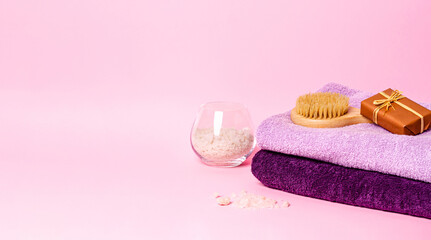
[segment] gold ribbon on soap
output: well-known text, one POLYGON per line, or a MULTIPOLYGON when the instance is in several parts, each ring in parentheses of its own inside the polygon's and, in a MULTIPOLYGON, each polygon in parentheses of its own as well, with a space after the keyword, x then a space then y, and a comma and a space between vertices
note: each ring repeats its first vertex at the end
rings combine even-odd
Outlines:
POLYGON ((421 129, 420 133, 424 132, 424 120, 423 116, 416 111, 402 103, 397 100, 399 100, 405 98, 398 90, 394 90, 390 96, 383 92, 378 93, 382 95, 387 98, 373 101, 374 105, 378 106, 373 112, 373 123, 374 121, 377 125, 378 112, 383 108, 387 108, 386 109, 387 112, 391 106, 395 111, 395 107, 392 106, 392 103, 395 103, 407 110, 418 116, 421 120, 421 129))

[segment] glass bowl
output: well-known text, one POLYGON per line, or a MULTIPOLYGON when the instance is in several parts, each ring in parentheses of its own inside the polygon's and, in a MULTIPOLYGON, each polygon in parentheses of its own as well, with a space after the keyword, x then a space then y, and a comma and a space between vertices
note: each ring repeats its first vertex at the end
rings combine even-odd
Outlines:
POLYGON ((190 136, 191 145, 194 151, 203 163, 212 166, 234 167, 240 165, 253 151, 256 144, 253 126, 248 110, 243 104, 230 102, 209 102, 201 106, 194 122, 190 136))

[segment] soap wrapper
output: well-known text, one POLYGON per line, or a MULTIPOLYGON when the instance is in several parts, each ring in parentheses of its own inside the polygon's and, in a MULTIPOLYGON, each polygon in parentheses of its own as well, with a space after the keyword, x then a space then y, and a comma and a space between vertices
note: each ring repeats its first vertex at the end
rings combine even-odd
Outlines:
POLYGON ((395 134, 408 135, 416 135, 425 131, 430 127, 431 119, 431 111, 417 103, 404 96, 399 92, 390 88, 362 101, 361 104, 361 114, 375 123, 389 131, 395 134))

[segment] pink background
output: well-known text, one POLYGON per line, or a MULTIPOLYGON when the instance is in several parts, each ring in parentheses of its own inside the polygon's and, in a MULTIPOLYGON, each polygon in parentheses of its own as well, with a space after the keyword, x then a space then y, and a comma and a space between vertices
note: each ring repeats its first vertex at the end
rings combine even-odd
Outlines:
POLYGON ((391 87, 402 91, 414 100, 430 102, 431 54, 431 1, 345 1, 155 0, 78 0, 74 1, 42 0, 36 1, 0 0, 0 239, 228 239, 232 238, 243 239, 429 239, 431 234, 431 220, 344 205, 293 195, 264 187, 250 174, 250 159, 240 167, 230 169, 209 167, 200 163, 189 145, 189 132, 199 105, 205 102, 219 100, 241 102, 248 106, 256 127, 265 117, 292 109, 297 96, 315 90, 328 82, 336 82, 373 93, 391 87), (248 210, 216 206, 212 193, 228 194, 244 190, 280 200, 289 200, 292 205, 289 209, 269 210, 248 210))

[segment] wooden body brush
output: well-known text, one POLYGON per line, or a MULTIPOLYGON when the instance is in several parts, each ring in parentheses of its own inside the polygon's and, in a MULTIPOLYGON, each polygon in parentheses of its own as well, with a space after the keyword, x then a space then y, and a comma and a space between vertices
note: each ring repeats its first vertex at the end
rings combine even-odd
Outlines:
POLYGON ((291 118, 292 122, 298 125, 314 128, 334 128, 363 123, 373 123, 371 121, 360 114, 360 109, 352 107, 349 107, 349 98, 341 94, 326 92, 324 93, 320 93, 308 94, 301 96, 297 99, 296 106, 291 112, 291 118))

